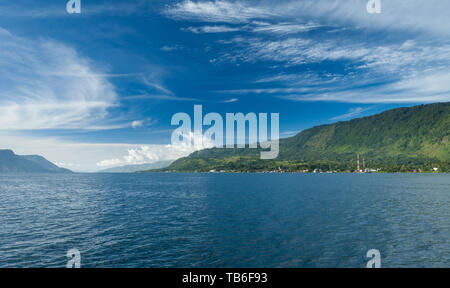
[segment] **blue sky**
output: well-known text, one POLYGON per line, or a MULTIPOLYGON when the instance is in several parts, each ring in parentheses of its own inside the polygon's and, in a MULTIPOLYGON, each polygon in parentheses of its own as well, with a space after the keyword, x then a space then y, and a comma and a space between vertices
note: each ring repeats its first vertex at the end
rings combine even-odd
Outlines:
POLYGON ((202 103, 204 113, 217 112, 223 115, 228 112, 280 113, 280 137, 291 136, 305 128, 374 114, 392 108, 427 103, 450 101, 450 18, 450 2, 445 0, 420 1, 382 0, 382 14, 368 14, 366 8, 367 0, 237 1, 111 1, 81 0, 82 14, 67 14, 65 0, 37 1, 0 1, 0 148, 10 148, 21 154, 40 154, 62 166, 78 171, 93 171, 117 165, 134 164, 182 157, 192 150, 170 146, 171 131, 177 127, 170 126, 171 116, 178 112, 193 113, 193 105, 202 103))

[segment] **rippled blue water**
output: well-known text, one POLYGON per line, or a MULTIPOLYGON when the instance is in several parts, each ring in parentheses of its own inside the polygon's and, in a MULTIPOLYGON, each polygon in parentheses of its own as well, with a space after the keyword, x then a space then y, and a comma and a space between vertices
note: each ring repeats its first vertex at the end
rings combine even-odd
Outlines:
POLYGON ((372 248, 381 250, 383 267, 450 267, 450 175, 381 174, 112 174, 75 174, 71 175, 0 175, 0 267, 66 267, 66 252, 73 247, 81 251, 81 267, 364 267, 367 261, 366 252, 372 248))

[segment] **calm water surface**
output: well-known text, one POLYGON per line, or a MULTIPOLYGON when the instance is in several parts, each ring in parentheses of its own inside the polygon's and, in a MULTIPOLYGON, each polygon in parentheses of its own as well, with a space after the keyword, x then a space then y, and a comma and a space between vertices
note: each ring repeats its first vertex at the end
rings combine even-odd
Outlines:
POLYGON ((370 249, 381 250, 383 267, 450 267, 450 174, 415 175, 411 174, 142 174, 74 174, 68 175, 0 175, 0 267, 66 267, 66 251, 76 247, 81 253, 81 267, 364 267, 367 261, 365 253, 370 249))

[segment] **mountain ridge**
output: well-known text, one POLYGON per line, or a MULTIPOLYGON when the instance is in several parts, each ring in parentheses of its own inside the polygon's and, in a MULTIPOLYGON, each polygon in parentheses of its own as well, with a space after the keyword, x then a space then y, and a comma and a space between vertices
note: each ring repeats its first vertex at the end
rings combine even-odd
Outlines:
POLYGON ((61 168, 39 155, 16 155, 12 150, 8 149, 0 149, 0 173, 72 173, 70 169, 61 168))
POLYGON ((311 171, 315 169, 346 171, 356 169, 356 154, 360 154, 362 163, 365 167, 378 169, 389 172, 410 171, 416 170, 430 171, 437 167, 442 171, 448 171, 450 158, 449 138, 450 124, 450 102, 445 102, 388 110, 378 114, 360 118, 312 127, 303 131, 292 137, 280 139, 280 153, 278 158, 273 160, 259 160, 259 149, 224 149, 215 148, 198 151, 188 156, 177 160, 164 170, 173 171, 196 171, 203 172, 212 170, 237 171, 266 171, 273 170, 294 171, 311 171))

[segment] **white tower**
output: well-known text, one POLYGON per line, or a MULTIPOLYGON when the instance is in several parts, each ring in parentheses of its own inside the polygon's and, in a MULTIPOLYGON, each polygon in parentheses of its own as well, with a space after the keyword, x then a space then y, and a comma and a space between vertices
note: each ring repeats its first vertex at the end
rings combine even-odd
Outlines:
POLYGON ((360 169, 360 164, 359 153, 357 153, 357 172, 358 172, 362 171, 360 169))

